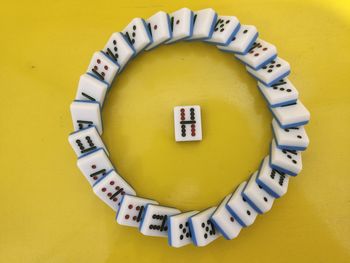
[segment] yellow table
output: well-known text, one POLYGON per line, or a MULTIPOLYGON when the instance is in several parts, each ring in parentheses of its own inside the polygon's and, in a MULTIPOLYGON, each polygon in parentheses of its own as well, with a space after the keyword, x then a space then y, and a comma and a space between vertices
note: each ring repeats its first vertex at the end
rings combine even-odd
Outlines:
MULTIPOLYGON (((0 174, 0 262, 210 262, 219 261, 236 262, 350 262, 350 215, 349 172, 350 91, 349 82, 350 52, 350 10, 348 1, 277 1, 240 0, 194 1, 70 1, 2 1, 0 15, 1 48, 0 81, 1 85, 0 174), (172 11, 184 6, 194 10, 212 6, 219 14, 236 15, 242 23, 256 25, 262 38, 277 45, 280 56, 290 62, 292 69, 291 79, 300 92, 301 99, 311 112, 311 123, 306 127, 311 141, 310 147, 303 155, 304 169, 298 177, 291 180, 288 195, 276 201, 271 212, 258 218, 253 226, 243 230, 237 240, 227 241, 221 238, 205 248, 186 247, 178 249, 168 247, 166 239, 145 237, 136 230, 117 225, 112 211, 95 196, 76 166, 76 158, 67 141, 67 135, 73 130, 68 106, 74 98, 79 77, 85 71, 93 52, 102 48, 112 32, 119 31, 135 16, 148 17, 159 10, 172 11)), ((233 57, 203 43, 179 43, 142 54, 129 65, 112 88, 103 111, 104 127, 103 139, 109 147, 112 160, 120 172, 134 187, 139 195, 153 198, 166 205, 175 206, 182 210, 201 209, 215 205, 229 192, 256 170, 261 160, 268 152, 268 143, 271 138, 270 124, 271 116, 256 87, 256 83, 233 57), (198 104, 202 106, 203 141, 194 143, 174 143, 172 107, 182 104, 198 104)))

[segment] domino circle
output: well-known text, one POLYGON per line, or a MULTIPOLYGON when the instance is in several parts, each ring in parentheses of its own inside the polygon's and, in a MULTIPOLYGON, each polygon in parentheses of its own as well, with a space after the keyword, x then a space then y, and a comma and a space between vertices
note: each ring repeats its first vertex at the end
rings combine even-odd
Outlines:
MULTIPOLYGON (((241 24, 235 16, 220 16, 211 8, 200 10, 194 12, 187 8, 182 8, 170 14, 160 11, 147 19, 135 18, 120 32, 113 33, 103 49, 94 53, 86 73, 80 77, 76 96, 70 107, 74 131, 69 136, 68 140, 77 156, 77 165, 91 186, 94 193, 116 213, 116 222, 121 225, 138 228, 141 233, 148 236, 167 237, 169 245, 173 247, 181 247, 191 243, 197 246, 205 246, 221 236, 228 240, 236 238, 242 229, 253 224, 257 216, 269 212, 275 200, 286 194, 290 180, 301 172, 302 166, 301 153, 309 146, 309 139, 304 127, 310 121, 310 113, 299 99, 299 93, 288 78, 290 71, 290 64, 278 56, 275 46, 259 38, 259 34, 255 26, 241 24), (272 125, 273 137, 268 155, 264 157, 258 169, 232 192, 227 194, 220 203, 203 211, 194 211, 182 212, 175 208, 160 205, 157 201, 137 196, 136 192, 116 170, 109 158, 109 153, 101 137, 103 131, 101 111, 106 96, 114 80, 137 54, 145 50, 149 51, 162 44, 171 44, 180 41, 202 41, 214 45, 221 51, 229 53, 243 63, 248 73, 258 80, 257 86, 273 116, 272 125)), ((194 137, 189 140, 201 140, 200 114, 199 106, 179 106, 174 108, 176 141, 182 141, 187 135, 194 137)))

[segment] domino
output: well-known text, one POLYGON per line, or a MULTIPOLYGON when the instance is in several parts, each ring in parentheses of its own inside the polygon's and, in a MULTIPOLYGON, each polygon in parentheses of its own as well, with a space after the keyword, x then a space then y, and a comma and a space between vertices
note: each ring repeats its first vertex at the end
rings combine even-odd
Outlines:
POLYGON ((274 169, 275 169, 292 176, 297 176, 300 172, 302 169, 302 163, 301 152, 293 150, 291 150, 279 149, 276 144, 275 140, 273 140, 271 144, 270 155, 270 166, 274 169))
POLYGON ((174 108, 174 119, 175 135, 175 139, 177 142, 186 141, 198 141, 202 140, 201 114, 200 107, 201 106, 195 105, 191 106, 178 106, 174 108))
POLYGON ((108 156, 109 154, 95 126, 92 126, 72 133, 69 135, 68 140, 77 156, 80 157, 97 149, 100 148, 104 149, 104 150, 108 156))
POLYGON ((98 102, 90 101, 80 101, 76 100, 71 103, 71 104, 70 108, 72 117, 73 125, 75 131, 83 129, 88 127, 95 126, 100 134, 103 132, 101 114, 100 104, 98 102))
POLYGON ((168 233, 168 225, 167 220, 170 216, 181 213, 181 211, 177 209, 158 205, 150 204, 146 204, 145 211, 143 215, 139 229, 141 233, 148 236, 167 237, 168 233))
POLYGON ((272 124, 272 128, 274 137, 278 148, 283 149, 290 150, 305 151, 309 144, 309 139, 304 127, 303 126, 286 128, 286 129, 281 128, 275 119, 273 119, 272 124))
POLYGON ((81 101, 85 101, 98 102, 102 106, 104 102, 105 97, 109 87, 108 83, 100 80, 92 74, 88 73, 81 75, 78 86, 77 92, 75 98, 75 100, 81 101))
POLYGON ((217 238, 221 236, 219 232, 216 229, 210 218, 213 213, 216 209, 216 207, 212 207, 205 210, 190 217, 189 222, 190 229, 193 241, 195 245, 201 247, 201 246, 205 246, 217 239, 217 238))
POLYGON ((260 82, 258 82, 258 87, 260 91, 270 107, 273 108, 294 103, 297 101, 299 94, 297 90, 294 86, 287 78, 283 78, 276 83, 270 86, 267 86, 260 82))
POLYGON ((122 32, 125 36, 129 43, 133 48, 135 52, 134 56, 138 54, 152 44, 153 41, 149 31, 148 30, 146 23, 143 18, 134 18, 125 28, 122 32))
POLYGON ((232 194, 228 194, 223 200, 214 212, 212 216, 211 215, 211 220, 216 228, 223 235, 225 239, 230 240, 236 238, 239 234, 242 228, 242 227, 235 218, 231 215, 226 206, 227 202, 231 198, 232 194))
POLYGON ((188 221, 190 217, 198 213, 198 211, 189 211, 191 212, 187 212, 176 215, 170 216, 168 219, 168 242, 170 246, 179 248, 189 244, 192 244, 192 237, 189 226, 189 222, 188 221))
POLYGON ((193 35, 185 40, 204 40, 212 37, 214 30, 217 18, 217 13, 212 8, 209 8, 200 10, 194 12, 193 25, 193 35))
POLYGON ((252 46, 256 40, 258 36, 258 32, 255 26, 249 25, 241 25, 240 29, 239 30, 236 35, 233 36, 230 40, 229 44, 226 46, 218 45, 217 47, 222 51, 235 53, 236 54, 245 55, 249 50, 252 46))
POLYGON ((93 192, 106 204, 115 211, 118 211, 121 201, 122 197, 126 194, 132 195, 136 195, 136 193, 132 187, 114 170, 111 170, 103 177, 98 180, 93 186, 93 192))
POLYGON ((244 181, 238 187, 227 202, 226 207, 230 213, 238 222, 242 227, 247 227, 253 224, 257 216, 257 212, 250 206, 246 199, 242 196, 242 192, 248 182, 244 181))
POLYGON ((277 50, 275 46, 259 38, 254 42, 254 44, 253 45, 246 54, 242 55, 238 54, 235 54, 235 57, 246 65, 254 69, 254 70, 258 70, 264 66, 277 57, 277 50))
POLYGON ((149 50, 153 49, 163 43, 172 38, 172 34, 169 15, 163 11, 159 11, 151 17, 146 20, 146 24, 148 25, 148 29, 153 40, 152 44, 151 44, 144 50, 149 50))
POLYGON ((282 79, 286 77, 290 74, 290 67, 289 63, 281 58, 277 57, 271 61, 257 70, 255 70, 248 66, 246 66, 246 70, 255 78, 266 86, 272 86, 272 85, 277 83, 282 79))
POLYGON ((88 67, 87 72, 93 75, 100 80, 105 82, 109 85, 111 85, 117 74, 120 68, 120 67, 116 62, 112 60, 104 53, 100 51, 99 52, 95 52, 88 67))
POLYGON ((293 127, 298 127, 304 125, 305 125, 309 122, 310 118, 310 114, 306 107, 302 104, 300 100, 297 100, 296 102, 289 104, 283 105, 279 107, 271 108, 270 109, 274 117, 280 126, 280 127, 285 129, 293 127))
POLYGON ((139 228, 143 214, 144 214, 146 205, 151 204, 159 204, 156 201, 126 194, 122 197, 122 198, 120 207, 117 213, 116 218, 118 224, 131 227, 135 227, 139 228))
POLYGON ((135 55, 135 51, 133 47, 133 46, 130 45, 128 41, 125 37, 121 32, 116 32, 111 35, 111 36, 103 49, 104 53, 108 55, 110 59, 111 59, 115 62, 120 66, 120 69, 123 69, 127 64, 133 57, 135 55))
POLYGON ((252 174, 248 182, 242 192, 242 195, 253 209, 260 214, 262 214, 267 212, 271 210, 275 198, 265 191, 262 186, 258 184, 256 180, 258 172, 256 170, 256 172, 252 174))
POLYGON ((259 172, 257 178, 256 177, 256 182, 263 187, 265 191, 275 198, 279 198, 286 194, 288 189, 289 180, 289 176, 285 173, 278 170, 276 170, 270 167, 269 160, 270 156, 266 156, 268 157, 265 157, 260 166, 259 172))
POLYGON ((167 44, 175 43, 175 42, 186 39, 192 36, 193 32, 193 13, 190 9, 186 8, 182 8, 170 14, 170 22, 172 34, 172 38, 165 42, 167 44))
POLYGON ((240 23, 238 19, 234 16, 218 16, 212 36, 204 41, 211 44, 219 45, 223 45, 225 46, 229 44, 232 39, 237 33, 240 27, 240 23))
POLYGON ((100 178, 101 178, 106 175, 109 171, 114 169, 114 168, 105 151, 103 148, 100 148, 79 157, 77 161, 77 165, 78 167, 85 177, 92 187, 100 178))

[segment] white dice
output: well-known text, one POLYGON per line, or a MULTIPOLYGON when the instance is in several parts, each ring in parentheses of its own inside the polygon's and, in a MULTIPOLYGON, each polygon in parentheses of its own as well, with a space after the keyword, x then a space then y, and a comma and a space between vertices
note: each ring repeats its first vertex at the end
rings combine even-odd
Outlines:
POLYGON ((257 212, 250 206, 246 199, 242 196, 242 192, 244 188, 247 183, 244 180, 238 187, 227 202, 226 207, 233 217, 244 227, 245 227, 249 226, 253 224, 257 216, 257 212))
POLYGON ((255 78, 262 83, 267 86, 270 86, 276 83, 280 80, 286 77, 290 74, 290 66, 288 62, 278 57, 268 63, 257 70, 255 70, 248 66, 246 66, 247 71, 255 78))
POLYGON ((192 237, 189 226, 189 222, 188 222, 190 217, 198 213, 198 211, 189 211, 191 212, 187 212, 171 216, 168 219, 168 242, 170 246, 175 247, 181 247, 192 243, 192 237))
POLYGON ((88 67, 87 72, 92 74, 99 79, 99 80, 104 81, 110 85, 111 85, 117 74, 120 68, 120 66, 114 61, 109 58, 105 53, 101 52, 95 52, 88 67))
POLYGON ((146 205, 151 204, 159 204, 156 201, 126 194, 122 197, 122 198, 120 207, 117 213, 116 218, 118 224, 132 227, 136 227, 138 228, 140 226, 142 217, 145 211, 145 209, 146 205))
POLYGON ((100 148, 100 149, 95 150, 85 155, 80 156, 77 161, 77 165, 90 184, 91 186, 97 182, 100 178, 104 176, 110 171, 114 169, 114 168, 106 153, 104 149, 100 148))
POLYGON ((189 219, 189 224, 192 236, 193 241, 196 246, 205 246, 207 245, 216 239, 220 236, 220 234, 216 229, 210 218, 211 218, 212 215, 216 208, 217 207, 211 207, 197 214, 196 214, 189 219))
POLYGON ((258 172, 256 171, 250 178, 248 182, 243 190, 242 195, 254 210, 261 214, 268 212, 272 207, 275 198, 265 191, 262 186, 257 183, 256 180, 258 172))
POLYGON ((152 44, 152 38, 144 20, 141 18, 134 18, 125 28, 122 32, 126 37, 126 38, 137 54, 139 53, 146 48, 151 44, 152 44))
POLYGON ((240 232, 242 228, 241 224, 239 224, 237 220, 231 215, 226 206, 227 202, 231 198, 232 194, 228 194, 230 195, 227 195, 214 212, 212 216, 211 215, 211 220, 215 226, 221 233, 224 237, 225 239, 230 240, 236 238, 240 232))
POLYGON ((293 150, 279 149, 276 144, 275 140, 274 139, 271 144, 270 157, 270 166, 275 169, 288 174, 292 176, 295 176, 299 174, 302 169, 302 163, 301 152, 293 150))
POLYGON ((209 8, 200 10, 194 12, 193 25, 193 35, 186 40, 202 40, 207 39, 211 37, 214 31, 215 23, 216 25, 217 16, 216 12, 212 8, 209 8))
POLYGON ((157 205, 152 204, 148 204, 145 209, 145 213, 143 215, 139 229, 142 234, 149 236, 167 237, 168 233, 168 225, 167 221, 170 216, 181 213, 180 210, 174 208, 157 205))
POLYGON ((95 126, 100 134, 103 132, 102 123, 100 104, 98 102, 90 101, 80 101, 74 100, 71 104, 70 108, 72 117, 73 125, 75 131, 83 129, 88 127, 95 126))
POLYGON ((101 106, 103 105, 106 94, 109 86, 107 82, 102 81, 90 73, 86 73, 88 74, 83 74, 80 78, 76 95, 75 100, 99 102, 101 106))
POLYGON ((282 128, 298 127, 304 125, 308 123, 310 119, 310 114, 306 107, 302 104, 300 100, 298 100, 295 102, 290 104, 279 106, 281 107, 270 108, 270 109, 276 120, 282 128))
POLYGON ((83 155, 91 152, 99 148, 103 148, 106 151, 107 155, 109 154, 100 136, 95 127, 96 126, 92 126, 72 133, 69 135, 68 140, 77 156, 79 157, 83 155))
POLYGON ((258 36, 258 32, 255 26, 249 25, 241 25, 240 29, 239 30, 236 35, 231 38, 229 44, 226 46, 218 45, 217 47, 221 50, 227 52, 232 52, 236 54, 239 54, 243 55, 247 53, 252 46, 256 40, 258 36))
POLYGON ((104 48, 104 52, 113 60, 119 65, 121 69, 124 68, 131 59, 134 56, 135 52, 134 48, 130 45, 128 41, 122 33, 118 32, 112 34, 104 48))
POLYGON ((297 101, 299 94, 297 90, 291 82, 286 78, 280 80, 276 83, 271 86, 267 86, 260 82, 258 82, 258 87, 268 104, 272 108, 281 106, 293 103, 297 101))
POLYGON ((275 198, 278 198, 286 194, 286 193, 288 189, 289 180, 289 176, 283 172, 274 169, 270 167, 269 161, 270 157, 268 156, 266 157, 265 157, 261 164, 258 175, 256 179, 257 183, 263 187, 265 191, 266 191, 272 196, 275 198))
POLYGON ((160 11, 155 14, 146 20, 146 24, 148 25, 148 29, 152 37, 153 41, 146 49, 146 50, 150 50, 158 46, 168 40, 172 38, 172 34, 169 15, 163 11, 160 11))
POLYGON ((217 45, 223 45, 225 46, 229 44, 232 39, 237 33, 240 27, 240 23, 238 19, 234 16, 218 16, 215 26, 214 31, 211 37, 211 38, 206 39, 205 42, 206 42, 217 45))
POLYGON ((193 13, 190 9, 186 8, 182 8, 182 9, 176 11, 170 14, 170 21, 172 33, 172 38, 167 41, 166 43, 168 44, 176 42, 182 40, 186 39, 192 36, 193 30, 193 13))
POLYGON ((126 194, 132 195, 136 195, 134 189, 114 170, 110 171, 103 177, 94 184, 93 189, 94 193, 104 202, 111 208, 115 211, 118 211, 122 198, 126 194))
POLYGON ((275 46, 263 40, 258 38, 254 43, 253 45, 246 54, 242 55, 236 54, 235 57, 239 60, 241 61, 248 66, 256 70, 260 69, 262 67, 268 63, 275 58, 276 58, 277 54, 277 50, 275 46))
POLYGON ((179 142, 182 141, 198 141, 202 140, 202 136, 201 115, 200 106, 196 105, 191 106, 178 106, 174 108, 174 118, 175 136, 175 140, 179 142))

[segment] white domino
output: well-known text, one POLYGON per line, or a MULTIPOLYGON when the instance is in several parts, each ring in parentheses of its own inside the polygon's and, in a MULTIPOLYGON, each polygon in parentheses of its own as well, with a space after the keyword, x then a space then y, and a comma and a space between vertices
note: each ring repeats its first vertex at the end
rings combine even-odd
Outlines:
POLYGON ((168 242, 170 246, 175 247, 180 247, 193 243, 188 221, 190 217, 198 213, 198 211, 189 211, 191 212, 187 212, 176 215, 170 216, 168 219, 168 242))
POLYGON ((242 192, 242 195, 250 205, 256 211, 260 214, 266 213, 266 212, 270 211, 274 202, 275 198, 265 191, 262 186, 258 184, 256 180, 258 172, 257 171, 253 174, 252 174, 248 182, 242 192))
POLYGON ((138 228, 140 226, 142 217, 145 211, 145 208, 147 204, 159 204, 156 201, 126 194, 125 194, 122 199, 121 203, 120 208, 117 213, 116 218, 118 224, 132 227, 136 227, 138 228))
POLYGON ((200 107, 201 106, 195 105, 191 106, 176 106, 174 109, 174 118, 175 136, 175 140, 180 142, 181 141, 198 141, 202 140, 201 114, 200 107))
POLYGON ((270 166, 275 169, 285 173, 289 175, 294 176, 298 175, 302 169, 302 163, 301 152, 299 151, 291 150, 279 149, 276 144, 275 140, 273 140, 271 144, 270 155, 270 166))
POLYGON ((309 144, 309 139, 304 127, 304 126, 286 128, 286 129, 281 128, 275 119, 273 119, 272 123, 272 127, 275 140, 276 140, 277 146, 278 148, 292 150, 305 151, 309 144))
POLYGON ((145 211, 142 217, 141 223, 139 229, 142 234, 149 236, 167 237, 168 233, 168 218, 173 215, 181 213, 180 210, 174 208, 157 205, 151 204, 147 204, 145 210, 145 211))
POLYGON ((75 100, 86 101, 88 101, 99 102, 102 106, 109 86, 107 82, 102 81, 90 73, 86 73, 88 74, 83 74, 80 78, 76 95, 75 100))
POLYGON ((241 61, 248 66, 256 70, 260 69, 262 67, 268 63, 272 60, 277 57, 277 50, 275 46, 263 40, 258 38, 254 43, 247 53, 243 55, 235 54, 236 58, 241 61))
POLYGON ((98 132, 95 127, 96 126, 92 126, 72 133, 69 135, 68 140, 77 156, 79 157, 86 154, 91 152, 99 148, 103 148, 107 154, 108 156, 109 154, 98 132))
POLYGON ((274 169, 270 167, 269 160, 270 156, 266 156, 268 157, 265 157, 261 164, 258 175, 256 179, 257 183, 263 187, 269 194, 275 198, 277 198, 281 197, 287 193, 289 181, 289 175, 288 175, 283 172, 274 169))
POLYGON ((148 29, 152 37, 153 41, 146 49, 146 50, 150 50, 158 46, 168 40, 172 38, 172 34, 169 15, 163 11, 160 11, 155 14, 146 20, 146 23, 148 27, 148 29))
POLYGON ((240 29, 239 30, 236 35, 231 38, 229 44, 226 46, 218 45, 217 47, 221 50, 227 52, 232 52, 236 54, 240 54, 243 55, 247 53, 248 51, 252 46, 256 40, 258 36, 258 32, 255 26, 249 25, 241 25, 240 29))
POLYGON ((239 234, 242 228, 241 224, 239 224, 237 220, 231 215, 226 206, 227 202, 231 198, 232 194, 228 194, 230 195, 227 195, 214 212, 212 216, 211 215, 211 220, 214 224, 217 230, 219 230, 224 237, 225 239, 230 240, 236 238, 239 234))
POLYGON ((243 227, 247 227, 253 224, 257 216, 257 212, 250 206, 246 199, 242 196, 242 192, 244 188, 247 183, 244 180, 238 187, 227 202, 226 207, 231 214, 243 227))
POLYGON ((114 169, 114 168, 106 153, 104 149, 100 148, 100 149, 95 150, 85 155, 80 156, 77 161, 77 165, 90 184, 91 186, 97 182, 100 178, 106 175, 109 171, 114 169))
POLYGON ((282 78, 284 79, 281 79, 276 83, 270 86, 267 86, 260 82, 258 82, 258 87, 268 104, 271 108, 282 106, 284 105, 293 103, 297 101, 299 94, 297 90, 294 86, 287 78, 282 78))
POLYGON ((308 123, 310 119, 310 114, 306 107, 302 104, 300 100, 297 100, 297 101, 293 103, 280 106, 281 107, 270 108, 271 111, 279 125, 284 129, 292 127, 296 127, 304 125, 308 123))
POLYGON ((216 208, 217 207, 211 207, 197 214, 196 214, 189 219, 189 224, 193 241, 196 246, 205 246, 217 239, 217 238, 221 236, 210 219, 212 215, 216 208))
POLYGON ((139 53, 150 45, 152 44, 152 38, 149 31, 148 30, 146 23, 142 18, 134 18, 125 28, 122 32, 128 41, 129 43, 134 49, 137 55, 139 53))
POLYGON ((215 26, 217 18, 217 14, 212 8, 209 8, 200 10, 194 12, 193 24, 193 35, 186 40, 202 40, 207 39, 211 37, 214 31, 215 26))
POLYGON ((248 66, 246 66, 246 70, 255 78, 262 83, 267 86, 272 86, 272 85, 277 83, 282 79, 286 77, 290 74, 290 64, 286 61, 281 58, 277 57, 268 63, 257 70, 255 70, 248 66))
POLYGON ((214 29, 214 31, 211 37, 211 38, 205 40, 205 43, 206 42, 217 45, 223 45, 225 46, 229 44, 232 39, 237 33, 240 27, 240 23, 238 19, 234 16, 218 16, 214 29))
POLYGON ((110 170, 105 176, 101 178, 94 184, 93 189, 94 193, 104 202, 111 208, 115 211, 118 211, 122 198, 126 194, 132 195, 136 195, 136 193, 132 187, 114 170, 110 170))
POLYGON ((95 126, 100 134, 103 132, 101 114, 100 104, 98 102, 90 101, 77 101, 77 100, 72 102, 70 108, 72 117, 73 125, 75 131, 83 129, 88 127, 95 126))
POLYGON ((193 30, 193 13, 190 9, 186 8, 182 8, 182 9, 176 11, 170 14, 170 21, 172 33, 172 38, 167 41, 166 40, 166 44, 174 43, 175 42, 186 39, 192 36, 193 30))
POLYGON ((125 37, 121 32, 117 32, 112 34, 104 48, 104 52, 113 60, 120 65, 120 69, 124 68, 131 59, 134 56, 135 52, 134 48, 130 45, 128 41, 125 37))
POLYGON ((116 62, 111 59, 104 53, 100 51, 101 52, 95 52, 88 67, 87 72, 92 74, 99 79, 99 80, 104 81, 110 85, 111 85, 117 74, 120 68, 120 67, 116 62))

